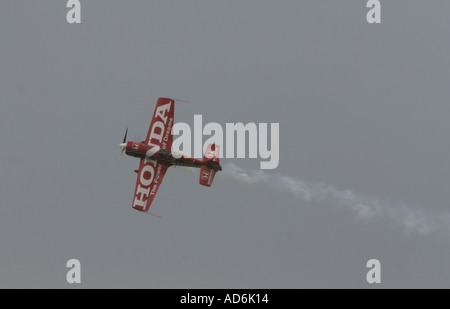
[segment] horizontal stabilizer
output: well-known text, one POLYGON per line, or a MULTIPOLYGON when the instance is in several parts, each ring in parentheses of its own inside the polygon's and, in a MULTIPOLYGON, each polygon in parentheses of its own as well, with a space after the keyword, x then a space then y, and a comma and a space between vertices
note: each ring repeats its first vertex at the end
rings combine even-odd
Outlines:
POLYGON ((215 170, 205 165, 202 165, 200 173, 200 178, 199 183, 204 186, 210 187, 211 186, 215 176, 216 172, 215 170))
POLYGON ((222 169, 219 163, 220 146, 213 144, 209 144, 205 153, 203 160, 203 164, 201 167, 199 184, 209 187, 211 186, 215 175, 217 171, 222 169))

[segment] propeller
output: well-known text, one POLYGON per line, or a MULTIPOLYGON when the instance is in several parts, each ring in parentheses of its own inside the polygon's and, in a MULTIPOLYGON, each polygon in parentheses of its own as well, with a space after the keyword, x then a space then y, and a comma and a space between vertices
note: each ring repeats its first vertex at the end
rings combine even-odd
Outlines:
POLYGON ((123 142, 119 145, 121 149, 121 152, 119 160, 120 160, 123 154, 126 149, 126 141, 128 128, 127 127, 123 140, 123 142))

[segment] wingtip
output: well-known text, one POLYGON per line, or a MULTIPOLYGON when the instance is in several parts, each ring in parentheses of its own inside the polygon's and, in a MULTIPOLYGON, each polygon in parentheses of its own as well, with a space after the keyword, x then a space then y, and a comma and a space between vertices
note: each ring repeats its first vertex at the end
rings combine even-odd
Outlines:
POLYGON ((174 98, 173 100, 175 101, 187 103, 192 103, 190 101, 178 99, 174 98))
POLYGON ((155 216, 161 219, 162 219, 162 217, 153 213, 149 212, 146 212, 147 214, 155 216))

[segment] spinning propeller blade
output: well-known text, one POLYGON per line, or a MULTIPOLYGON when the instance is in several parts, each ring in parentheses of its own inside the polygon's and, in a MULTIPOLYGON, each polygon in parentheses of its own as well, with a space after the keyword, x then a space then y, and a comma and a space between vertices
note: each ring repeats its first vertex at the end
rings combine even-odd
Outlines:
POLYGON ((126 149, 126 141, 128 129, 127 127, 123 140, 123 142, 119 145, 121 149, 121 152, 119 160, 119 162, 123 154, 126 149))
POLYGON ((128 128, 127 128, 124 136, 123 143, 127 142, 126 141, 128 128))

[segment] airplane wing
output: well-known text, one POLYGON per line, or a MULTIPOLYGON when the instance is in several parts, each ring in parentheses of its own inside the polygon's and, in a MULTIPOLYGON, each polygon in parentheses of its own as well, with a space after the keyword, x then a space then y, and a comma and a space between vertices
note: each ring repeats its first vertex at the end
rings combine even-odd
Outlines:
POLYGON ((151 204, 162 182, 164 176, 169 166, 153 160, 148 160, 143 157, 140 161, 135 191, 132 206, 137 210, 145 212, 148 212, 151 204))
MULTIPOLYGON (((161 149, 167 150, 171 150, 173 138, 172 129, 174 122, 174 100, 167 98, 159 98, 157 102, 150 126, 145 141, 147 145, 152 146, 147 153, 149 157, 157 152, 161 149)), ((163 164, 154 160, 150 160, 146 158, 142 158, 140 162, 132 207, 143 212, 148 212, 151 204, 160 186, 169 165, 163 164)))
POLYGON ((172 142, 173 141, 172 128, 174 124, 174 100, 169 98, 159 98, 155 109, 149 129, 145 141, 145 143, 151 146, 156 146, 160 148, 160 149, 171 150, 172 142))

